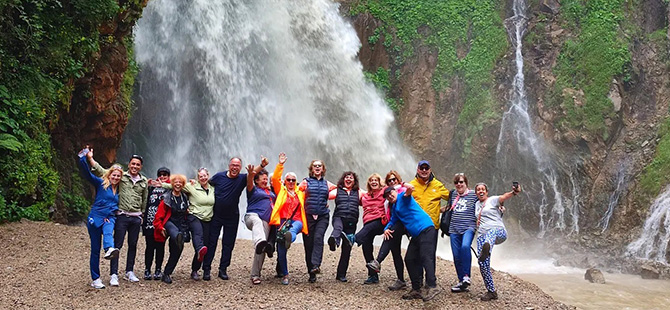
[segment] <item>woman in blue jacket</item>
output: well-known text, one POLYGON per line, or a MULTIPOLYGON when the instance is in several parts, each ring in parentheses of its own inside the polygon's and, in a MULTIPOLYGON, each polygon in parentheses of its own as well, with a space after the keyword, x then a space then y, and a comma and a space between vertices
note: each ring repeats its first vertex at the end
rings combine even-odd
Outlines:
POLYGON ((96 187, 96 192, 95 199, 88 216, 87 223, 87 228, 91 241, 90 269, 92 280, 91 286, 98 289, 105 288, 100 277, 100 269, 99 264, 101 244, 101 236, 102 238, 102 245, 105 250, 104 259, 111 259, 118 256, 119 250, 114 247, 113 233, 118 205, 118 185, 121 179, 122 173, 122 167, 117 164, 113 165, 101 178, 92 174, 86 158, 93 156, 90 148, 86 147, 79 154, 79 164, 83 177, 96 187))

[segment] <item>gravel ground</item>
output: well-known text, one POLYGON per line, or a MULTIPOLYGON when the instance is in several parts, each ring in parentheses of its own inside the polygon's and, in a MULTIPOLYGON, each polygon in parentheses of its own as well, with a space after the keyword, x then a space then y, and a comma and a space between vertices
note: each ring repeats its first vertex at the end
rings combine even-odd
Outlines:
MULTIPOLYGON (((395 280, 391 256, 384 262, 378 285, 361 285, 367 276, 360 247, 353 250, 348 276, 349 283, 340 283, 334 279, 339 252, 330 252, 326 244, 321 274, 315 284, 308 283, 302 244, 295 244, 288 253, 291 284, 285 287, 274 276, 275 258, 266 260, 263 272, 263 283, 255 286, 250 283, 249 276, 251 266, 252 246, 248 240, 238 240, 233 255, 233 261, 228 273, 231 278, 227 282, 214 277, 211 281, 194 281, 189 278, 193 248, 187 244, 179 264, 172 277, 174 282, 171 286, 158 281, 143 281, 134 284, 120 279, 120 286, 99 290, 91 288, 88 265, 90 242, 85 226, 69 226, 46 222, 23 222, 0 225, 0 242, 4 247, 0 252, 0 309, 23 309, 28 308, 55 309, 154 307, 179 309, 183 308, 286 309, 400 309, 408 307, 430 309, 566 309, 572 308, 554 300, 533 284, 502 272, 493 272, 500 299, 484 303, 478 299, 485 291, 478 269, 473 267, 473 284, 469 293, 455 294, 448 292, 456 277, 452 262, 438 259, 437 266, 438 283, 445 291, 435 299, 426 303, 420 300, 406 301, 401 299, 402 292, 391 292, 385 288, 395 280)), ((140 235, 135 271, 140 278, 144 268, 144 240, 140 235)), ((109 280, 109 263, 103 260, 101 264, 102 281, 107 285, 109 280)), ((125 248, 121 250, 120 270, 124 270, 126 253, 125 248)), ((217 269, 220 252, 216 254, 213 269, 217 269)))

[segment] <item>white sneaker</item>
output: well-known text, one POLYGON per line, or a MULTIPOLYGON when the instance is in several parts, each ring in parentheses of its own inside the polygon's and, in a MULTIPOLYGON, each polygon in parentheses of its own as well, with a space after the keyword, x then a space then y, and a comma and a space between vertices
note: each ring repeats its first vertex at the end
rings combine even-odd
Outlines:
POLYGON ((111 247, 109 248, 108 248, 104 256, 104 259, 110 260, 111 259, 118 257, 119 251, 117 248, 111 247))
POLYGON ((100 278, 97 279, 92 281, 91 284, 92 287, 98 289, 104 289, 105 287, 105 286, 100 278))
POLYGON ((133 271, 127 271, 124 277, 125 280, 135 283, 140 281, 136 276, 133 271))
POLYGON ((109 282, 110 286, 119 286, 118 275, 116 274, 112 274, 109 282))

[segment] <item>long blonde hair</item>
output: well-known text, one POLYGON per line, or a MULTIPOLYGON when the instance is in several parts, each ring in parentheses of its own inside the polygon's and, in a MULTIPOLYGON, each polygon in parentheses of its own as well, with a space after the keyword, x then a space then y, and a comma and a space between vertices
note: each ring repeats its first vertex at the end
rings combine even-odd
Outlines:
MULTIPOLYGON (((120 171, 121 175, 123 175, 123 171, 121 166, 119 164, 115 164, 110 167, 110 168, 102 177, 103 180, 102 185, 106 191, 111 184, 111 183, 109 179, 110 175, 116 170, 120 171)), ((113 190, 116 194, 116 191, 113 187, 113 190)))
POLYGON ((377 173, 372 173, 368 178, 367 182, 366 187, 370 196, 373 196, 372 191, 373 191, 370 184, 370 180, 374 178, 377 179, 380 185, 380 189, 384 187, 384 183, 382 180, 381 175, 380 175, 377 173))

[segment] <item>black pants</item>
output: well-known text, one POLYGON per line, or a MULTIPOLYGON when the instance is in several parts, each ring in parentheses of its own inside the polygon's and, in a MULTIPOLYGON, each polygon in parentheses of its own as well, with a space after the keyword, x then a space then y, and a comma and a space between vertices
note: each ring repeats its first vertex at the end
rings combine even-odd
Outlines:
POLYGON ((170 239, 170 255, 167 263, 165 267, 164 273, 168 275, 172 274, 178 262, 183 250, 183 247, 178 246, 176 241, 177 235, 183 232, 183 224, 186 224, 191 234, 191 242, 193 242, 194 249, 196 249, 196 253, 203 245, 204 247, 203 240, 202 227, 199 221, 195 216, 188 214, 185 219, 173 220, 172 218, 164 225, 170 239))
POLYGON ((401 252, 401 247, 402 239, 406 232, 405 226, 402 223, 398 222, 389 230, 393 230, 392 238, 388 240, 384 240, 382 244, 377 257, 377 261, 381 264, 390 252, 393 258, 395 270, 397 275, 397 279, 404 281, 404 264, 401 252))
MULTIPOLYGON (((383 234, 385 225, 381 223, 381 219, 378 219, 365 223, 363 227, 356 235, 356 242, 362 245, 362 249, 364 257, 366 263, 372 261, 374 258, 373 250, 374 250, 373 242, 375 236, 381 235, 383 234)), ((372 276, 376 275, 376 272, 369 268, 368 269, 368 276, 372 276)))
POLYGON ((155 254, 155 264, 156 270, 161 270, 164 258, 165 250, 165 242, 157 242, 154 237, 154 229, 145 229, 144 232, 146 245, 145 252, 145 270, 151 270, 152 265, 154 258, 154 252, 155 254))
POLYGON ((411 281, 413 290, 419 290, 423 283, 424 273, 425 271, 426 285, 429 287, 436 287, 436 278, 435 274, 436 264, 436 252, 437 230, 432 226, 425 229, 417 236, 411 238, 405 257, 405 262, 411 281))
POLYGON ((307 214, 308 235, 303 237, 303 241, 305 253, 305 259, 308 270, 308 272, 315 267, 320 267, 322 261, 324 242, 324 236, 329 224, 329 214, 319 215, 315 221, 314 217, 310 214, 307 214))
MULTIPOLYGON (((197 219, 198 224, 201 226, 202 236, 202 243, 203 245, 207 245, 209 244, 210 232, 210 222, 203 221, 199 219, 197 219)), ((193 242, 194 249, 195 251, 191 267, 192 271, 197 271, 201 268, 202 264, 202 262, 198 262, 198 260, 197 260, 199 248, 196 248, 196 244, 194 243, 193 242)), ((209 248, 208 246, 208 250, 209 252, 209 248)))
MULTIPOLYGON (((346 240, 341 241, 341 252, 340 257, 337 268, 336 278, 346 277, 350 259, 350 256, 352 248, 346 240)), ((342 231, 346 234, 353 234, 355 233, 358 220, 357 218, 355 219, 343 218, 341 219, 342 227, 342 231)))
POLYGON ((223 235, 221 241, 222 246, 219 270, 225 272, 230 263, 235 243, 239 222, 239 213, 233 217, 225 217, 227 218, 218 217, 215 215, 210 223, 208 246, 208 251, 203 262, 202 267, 203 271, 210 271, 212 262, 217 248, 217 245, 222 228, 223 230, 223 235))
MULTIPOLYGON (((117 215, 114 231, 114 247, 120 250, 123 246, 126 233, 128 234, 128 247, 126 264, 125 269, 126 272, 134 270, 134 266, 136 255, 138 239, 141 228, 141 219, 138 217, 134 217, 123 215, 117 215)), ((110 275, 118 273, 119 260, 118 257, 111 260, 110 265, 110 275)))

